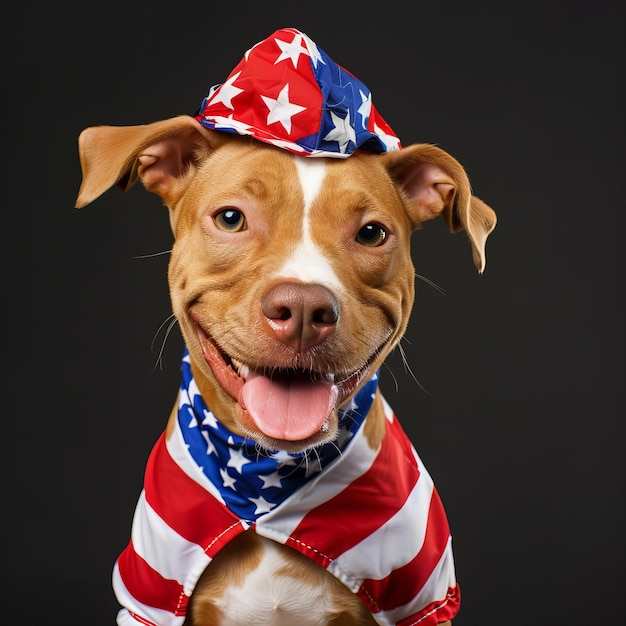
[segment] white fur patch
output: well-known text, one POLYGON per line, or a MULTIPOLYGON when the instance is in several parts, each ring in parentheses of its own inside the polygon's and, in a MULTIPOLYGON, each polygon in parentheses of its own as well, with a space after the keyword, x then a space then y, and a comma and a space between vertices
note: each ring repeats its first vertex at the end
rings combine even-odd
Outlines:
POLYGON ((313 241, 310 228, 310 209, 322 186, 326 171, 326 165, 322 159, 301 157, 294 159, 297 169, 304 196, 304 205, 302 225, 302 237, 299 244, 277 273, 280 277, 297 279, 304 282, 320 284, 332 290, 336 291, 342 288, 341 282, 326 257, 313 241))
POLYGON ((269 543, 264 546, 263 556, 258 568, 248 574, 242 587, 230 586, 219 603, 221 609, 228 612, 229 617, 223 620, 222 626, 237 626, 253 624, 270 624, 278 626, 291 626, 295 624, 302 626, 318 626, 327 621, 332 605, 325 588, 284 574, 277 573, 285 564, 276 548, 269 543))

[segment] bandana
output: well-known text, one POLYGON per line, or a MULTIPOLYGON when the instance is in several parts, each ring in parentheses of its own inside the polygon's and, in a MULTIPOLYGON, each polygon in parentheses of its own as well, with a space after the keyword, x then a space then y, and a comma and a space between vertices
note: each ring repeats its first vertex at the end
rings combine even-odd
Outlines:
POLYGON ((367 383, 368 391, 355 395, 355 403, 341 416, 342 453, 330 461, 330 451, 320 449, 322 471, 304 463, 302 457, 268 452, 255 456, 247 441, 239 439, 214 422, 209 408, 204 404, 190 372, 189 357, 185 353, 178 418, 171 433, 160 436, 149 457, 133 521, 131 539, 118 558, 113 571, 113 588, 121 607, 117 617, 118 626, 184 626, 189 600, 202 572, 223 547, 241 533, 251 531, 296 550, 324 568, 358 596, 380 626, 433 626, 454 617, 460 605, 460 591, 456 581, 450 531, 441 500, 427 471, 392 410, 377 390, 377 376, 367 383), (364 416, 375 392, 383 404, 385 434, 378 448, 372 449, 365 434, 364 416), (280 481, 291 493, 283 500, 274 488, 280 481), (219 467, 216 474, 207 468, 214 462, 219 467), (250 489, 259 484, 263 485, 254 496, 250 489), (294 467, 303 470, 296 477, 294 467))
POLYGON ((354 76, 337 64, 305 34, 293 28, 286 28, 277 31, 248 50, 223 84, 213 85, 195 117, 204 126, 211 129, 246 135, 303 156, 346 158, 358 150, 377 153, 401 149, 400 141, 374 107, 370 90, 354 76))
POLYGON ((192 458, 218 492, 228 508, 250 524, 285 500, 342 454, 369 412, 378 386, 378 372, 357 392, 351 403, 339 410, 339 434, 335 440, 317 448, 314 453, 289 453, 282 451, 267 451, 257 446, 255 442, 232 433, 221 424, 206 405, 193 378, 189 354, 186 348, 182 364, 182 377, 179 396, 178 419, 182 436, 192 458))

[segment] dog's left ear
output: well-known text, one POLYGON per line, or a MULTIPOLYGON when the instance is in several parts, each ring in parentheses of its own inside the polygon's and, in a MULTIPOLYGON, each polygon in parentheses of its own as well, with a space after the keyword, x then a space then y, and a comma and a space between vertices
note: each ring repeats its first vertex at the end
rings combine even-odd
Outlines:
POLYGON ((459 162, 442 149, 429 144, 414 144, 400 150, 387 153, 383 156, 387 170, 395 183, 400 187, 408 201, 408 213, 415 229, 420 228, 423 222, 441 215, 451 232, 466 231, 471 242, 474 263, 481 274, 486 267, 485 247, 486 239, 495 227, 497 219, 494 211, 481 200, 472 194, 469 180, 465 171, 459 162))
POLYGON ((166 205, 171 206, 184 186, 183 178, 222 141, 218 134, 205 129, 192 117, 183 115, 145 125, 135 126, 98 126, 85 129, 79 136, 79 154, 82 173, 82 181, 76 204, 77 209, 86 206, 114 185, 126 192, 139 178, 148 191, 160 196, 166 205))

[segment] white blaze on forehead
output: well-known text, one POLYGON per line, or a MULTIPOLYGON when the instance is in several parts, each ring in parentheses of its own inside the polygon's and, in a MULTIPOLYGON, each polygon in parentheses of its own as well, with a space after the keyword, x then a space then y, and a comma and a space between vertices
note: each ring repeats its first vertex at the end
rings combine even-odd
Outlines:
POLYGON ((294 278, 304 282, 317 283, 332 289, 337 289, 341 288, 341 282, 335 273, 327 258, 312 239, 310 225, 310 212, 312 204, 319 193, 326 173, 326 166, 323 159, 300 157, 295 157, 295 162, 303 193, 304 199, 301 240, 295 249, 278 271, 277 276, 288 278, 294 278))

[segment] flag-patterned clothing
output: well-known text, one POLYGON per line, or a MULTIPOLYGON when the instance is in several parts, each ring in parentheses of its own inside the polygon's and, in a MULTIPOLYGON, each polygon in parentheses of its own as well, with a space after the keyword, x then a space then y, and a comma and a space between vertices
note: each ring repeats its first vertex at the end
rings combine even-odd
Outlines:
POLYGON ((430 626, 455 616, 461 596, 455 578, 450 532, 443 507, 431 479, 389 405, 383 399, 387 431, 379 449, 371 450, 363 434, 362 423, 377 390, 377 375, 372 378, 340 416, 340 455, 326 456, 332 447, 320 450, 321 464, 310 464, 308 456, 279 453, 261 455, 244 440, 226 431, 205 405, 191 374, 189 355, 184 354, 177 426, 168 440, 163 433, 155 445, 147 465, 143 489, 136 508, 130 542, 116 562, 113 575, 114 590, 122 608, 118 615, 118 626, 182 626, 188 602, 200 575, 222 547, 241 532, 252 531, 295 549, 315 561, 357 594, 380 625, 430 626))
MULTIPOLYGON (((228 432, 205 405, 191 374, 188 354, 184 354, 177 426, 169 438, 160 436, 147 463, 143 489, 136 508, 130 542, 114 565, 113 588, 122 607, 117 618, 119 626, 182 626, 189 599, 203 570, 227 543, 241 532, 252 531, 295 549, 315 561, 357 594, 381 625, 429 626, 455 617, 461 596, 455 578, 450 532, 444 511, 431 479, 390 407, 384 401, 386 433, 379 449, 371 450, 361 428, 377 391, 377 375, 367 382, 349 406, 340 412, 338 441, 315 450, 315 454, 260 453, 253 443, 228 432)), ((400 141, 373 106, 369 88, 336 63, 301 31, 287 27, 252 47, 223 83, 212 87, 195 117, 200 124, 210 129, 250 136, 301 156, 345 158, 361 150, 376 153, 401 149, 400 141)))
POLYGON ((224 82, 211 88, 195 118, 206 128, 252 136, 259 140, 303 156, 346 158, 358 150, 379 153, 400 148, 400 141, 372 104, 372 93, 362 82, 336 63, 305 34, 295 28, 284 28, 249 49, 224 82))

